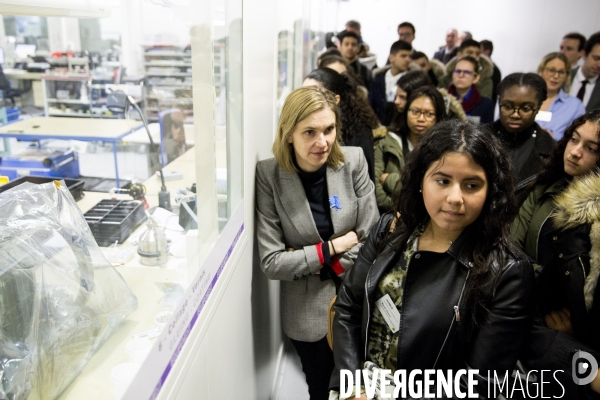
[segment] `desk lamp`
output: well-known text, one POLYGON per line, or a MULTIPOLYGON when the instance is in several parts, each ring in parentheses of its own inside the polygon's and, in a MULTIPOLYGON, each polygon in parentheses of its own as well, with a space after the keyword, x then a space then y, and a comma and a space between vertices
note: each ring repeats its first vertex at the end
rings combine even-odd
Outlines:
POLYGON ((163 165, 162 152, 156 149, 155 144, 150 133, 146 119, 143 113, 135 100, 124 92, 119 90, 110 93, 107 98, 107 109, 114 113, 124 113, 128 119, 128 114, 129 104, 137 110, 141 117, 153 151, 157 151, 159 156, 159 169, 161 181, 161 188, 158 194, 159 206, 171 212, 170 195, 166 188, 162 166, 163 165))

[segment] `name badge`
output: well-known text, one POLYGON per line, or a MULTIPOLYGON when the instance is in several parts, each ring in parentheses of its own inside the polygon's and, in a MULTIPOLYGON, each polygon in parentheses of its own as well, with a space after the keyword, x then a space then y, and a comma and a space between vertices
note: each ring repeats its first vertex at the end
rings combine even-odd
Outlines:
POLYGON ((552 112, 547 111, 543 111, 539 110, 537 114, 535 120, 538 121, 546 122, 550 122, 552 118, 552 112))
POLYGON ((385 321, 392 332, 395 333, 399 330, 400 324, 400 314, 389 294, 387 294, 374 303, 381 313, 385 321))
POLYGON ((479 116, 467 116, 467 119, 472 122, 479 125, 481 121, 481 117, 479 116))

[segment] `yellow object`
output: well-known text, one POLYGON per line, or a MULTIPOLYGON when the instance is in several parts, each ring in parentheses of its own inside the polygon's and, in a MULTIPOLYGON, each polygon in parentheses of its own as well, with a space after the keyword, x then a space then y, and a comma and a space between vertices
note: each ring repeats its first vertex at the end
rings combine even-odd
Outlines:
POLYGON ((0 176, 0 184, 4 184, 9 182, 9 178, 6 176, 0 176))
POLYGON ((55 184, 56 188, 60 188, 61 186, 61 185, 60 181, 56 180, 54 180, 53 183, 55 184))

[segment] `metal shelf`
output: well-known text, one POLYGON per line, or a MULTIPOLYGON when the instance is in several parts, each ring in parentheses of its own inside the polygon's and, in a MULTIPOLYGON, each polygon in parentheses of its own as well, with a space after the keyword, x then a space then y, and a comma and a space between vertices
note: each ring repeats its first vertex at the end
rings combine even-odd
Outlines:
POLYGON ((83 113, 72 113, 50 112, 47 116, 68 117, 90 118, 107 119, 115 119, 120 117, 118 116, 105 114, 83 113))
POLYGON ((192 65, 190 61, 190 63, 182 62, 162 62, 154 61, 152 62, 145 62, 144 64, 145 66, 156 67, 191 67, 192 65))
POLYGON ((144 52, 144 56, 147 57, 186 57, 191 58, 191 53, 187 53, 175 51, 162 51, 158 50, 156 51, 148 51, 144 52))
POLYGON ((187 87, 191 87, 193 86, 192 82, 186 83, 188 82, 148 82, 147 84, 150 86, 172 87, 176 88, 187 87))
POLYGON ((72 104, 76 104, 89 105, 90 101, 89 100, 85 101, 77 99, 62 99, 50 98, 45 99, 49 102, 56 103, 72 104))
POLYGON ((162 72, 146 71, 146 76, 159 76, 172 77, 191 77, 193 73, 189 72, 162 72))
POLYGON ((177 107, 183 109, 191 108, 194 100, 190 97, 183 97, 179 96, 182 90, 191 92, 193 88, 191 80, 192 74, 191 52, 186 52, 179 50, 176 46, 169 49, 149 51, 144 51, 144 58, 145 74, 147 78, 145 88, 145 111, 146 115, 149 120, 156 120, 158 113, 166 109, 177 107), (162 97, 161 92, 166 94, 169 97, 162 97), (161 71, 161 66, 166 71, 161 71), (156 92, 153 92, 153 88, 156 88, 156 92), (167 72, 169 70, 178 72, 167 72), (182 79, 174 80, 178 78, 186 78, 182 79))

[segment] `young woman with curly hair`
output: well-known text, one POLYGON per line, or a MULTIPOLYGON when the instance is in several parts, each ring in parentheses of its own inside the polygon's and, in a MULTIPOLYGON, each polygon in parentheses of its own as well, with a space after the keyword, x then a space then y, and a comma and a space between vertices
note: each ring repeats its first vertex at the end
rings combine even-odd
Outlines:
POLYGON ((369 175, 374 182, 373 129, 379 128, 379 123, 377 117, 367 103, 358 96, 356 86, 348 77, 328 68, 318 68, 310 73, 304 80, 303 86, 318 86, 326 88, 335 94, 338 102, 341 114, 341 137, 343 145, 348 146, 361 147, 367 160, 369 175))
MULTIPOLYGON (((600 272, 600 160, 600 110, 595 110, 577 118, 566 130, 547 166, 540 174, 512 226, 512 236, 528 256, 537 261, 536 294, 541 326, 536 326, 532 335, 529 359, 539 360, 531 368, 561 370, 557 375, 564 388, 556 387, 553 394, 558 395, 564 390, 568 399, 587 398, 573 382, 571 378, 571 358, 576 351, 584 350, 600 359, 600 287, 597 283, 600 272)), ((600 374, 590 387, 600 393, 600 374)))
POLYGON ((487 372, 494 371, 500 376, 511 372, 531 328, 531 306, 533 294, 533 270, 525 255, 511 244, 508 221, 516 212, 513 196, 513 182, 510 163, 501 143, 482 127, 468 122, 446 121, 435 125, 420 141, 411 153, 402 176, 402 189, 391 212, 383 215, 371 231, 355 262, 338 291, 333 329, 335 367, 330 385, 331 390, 339 389, 341 370, 381 369, 406 371, 407 375, 414 370, 477 370, 479 398, 487 398, 487 372), (380 305, 383 301, 396 308, 400 316, 398 326, 390 326, 383 317, 380 305))

